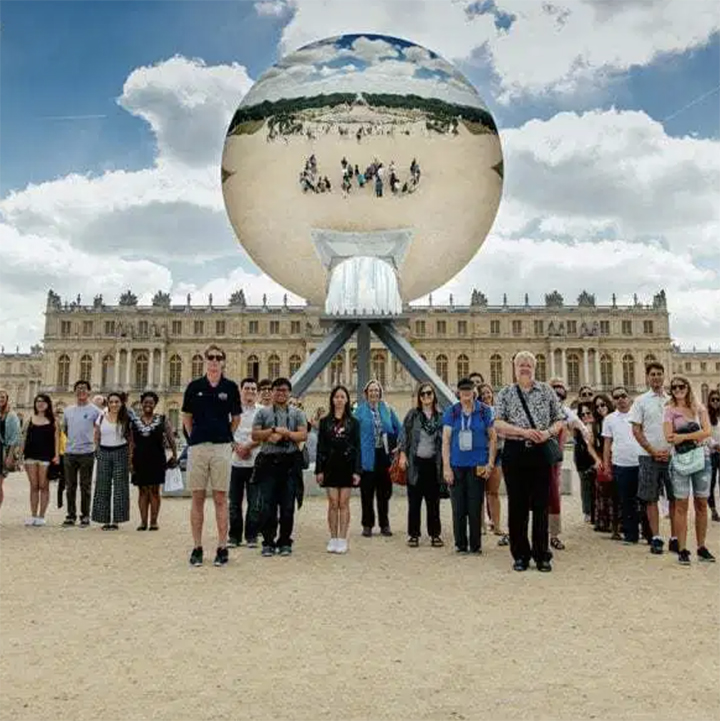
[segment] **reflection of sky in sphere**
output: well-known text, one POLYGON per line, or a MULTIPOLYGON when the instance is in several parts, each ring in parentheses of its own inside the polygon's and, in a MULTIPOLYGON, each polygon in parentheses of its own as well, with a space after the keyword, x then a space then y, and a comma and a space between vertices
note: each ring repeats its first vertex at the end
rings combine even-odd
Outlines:
POLYGON ((390 36, 367 35, 345 35, 316 42, 291 53, 263 74, 243 99, 241 106, 248 107, 264 102, 296 97, 310 97, 322 94, 359 92, 416 95, 426 98, 436 98, 452 103, 473 107, 486 108, 474 87, 452 65, 430 50, 390 36))

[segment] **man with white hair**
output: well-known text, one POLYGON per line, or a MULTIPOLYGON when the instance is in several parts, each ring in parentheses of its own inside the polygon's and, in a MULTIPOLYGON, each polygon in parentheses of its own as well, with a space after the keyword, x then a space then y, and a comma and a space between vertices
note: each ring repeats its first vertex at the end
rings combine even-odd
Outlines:
POLYGON ((551 468, 558 460, 557 438, 564 426, 565 418, 558 399, 550 386, 535 379, 536 358, 529 351, 520 351, 513 360, 517 382, 502 389, 497 395, 495 424, 499 434, 506 438, 502 462, 508 497, 508 518, 510 545, 515 571, 526 571, 532 557, 539 572, 552 571, 548 546, 548 507, 551 479, 551 468), (533 513, 531 546, 527 534, 530 509, 533 513))

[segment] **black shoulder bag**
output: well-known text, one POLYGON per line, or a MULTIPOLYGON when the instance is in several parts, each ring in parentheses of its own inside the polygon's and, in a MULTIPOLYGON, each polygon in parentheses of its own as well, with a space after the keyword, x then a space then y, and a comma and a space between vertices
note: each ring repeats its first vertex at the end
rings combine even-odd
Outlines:
MULTIPOLYGON (((564 459, 564 454, 556 437, 552 436, 541 445, 543 453, 548 464, 552 466, 561 463, 564 459)), ((516 384, 516 390, 519 398, 532 429, 537 429, 536 425, 533 419, 526 401, 520 387, 516 384)))

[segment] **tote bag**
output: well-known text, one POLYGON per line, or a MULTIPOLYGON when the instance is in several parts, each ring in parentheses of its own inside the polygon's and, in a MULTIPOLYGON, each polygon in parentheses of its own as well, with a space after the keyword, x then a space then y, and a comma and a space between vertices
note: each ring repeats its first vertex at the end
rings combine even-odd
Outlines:
POLYGON ((181 470, 177 467, 172 468, 168 468, 165 473, 164 492, 169 493, 176 492, 184 490, 184 487, 181 470))

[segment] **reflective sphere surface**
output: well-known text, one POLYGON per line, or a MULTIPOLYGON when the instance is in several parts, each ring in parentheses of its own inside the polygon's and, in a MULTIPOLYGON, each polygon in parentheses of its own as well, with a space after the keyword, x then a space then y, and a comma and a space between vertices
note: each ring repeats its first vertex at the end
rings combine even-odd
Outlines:
POLYGON ((455 68, 430 50, 397 38, 372 35, 345 35, 313 43, 286 56, 261 76, 242 101, 229 125, 222 160, 222 189, 228 215, 241 244, 260 267, 283 286, 314 303, 323 303, 330 271, 327 248, 350 247, 334 239, 352 237, 355 249, 362 247, 364 233, 376 246, 388 234, 406 238, 393 260, 398 267, 402 300, 413 300, 444 284, 462 269, 479 249, 494 221, 502 193, 503 171, 502 152, 495 122, 474 87, 455 68))

